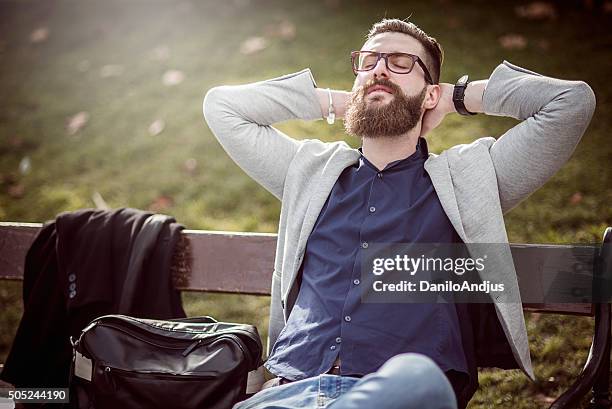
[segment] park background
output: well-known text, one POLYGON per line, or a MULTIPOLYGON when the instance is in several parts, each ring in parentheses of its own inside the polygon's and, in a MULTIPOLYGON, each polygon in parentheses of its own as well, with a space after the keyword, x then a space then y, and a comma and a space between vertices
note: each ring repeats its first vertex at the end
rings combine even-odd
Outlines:
MULTIPOLYGON (((98 206, 142 208, 172 215, 188 228, 276 233, 280 203, 246 176, 226 155, 202 119, 202 100, 207 90, 216 85, 258 81, 310 67, 319 86, 350 90, 354 78, 349 65, 349 51, 360 48, 370 24, 384 17, 408 18, 440 41, 446 53, 440 81, 454 83, 461 74, 468 73, 471 79, 485 79, 504 60, 552 77, 587 81, 598 99, 594 118, 571 160, 553 179, 505 217, 510 242, 547 243, 598 243, 605 227, 612 224, 611 130, 612 3, 600 1, 522 2, 433 0, 388 2, 355 0, 277 1, 258 0, 178 1, 2 1, 0 8, 0 221, 41 222, 52 219, 60 212, 98 206)), ((527 315, 527 323, 537 382, 531 383, 518 371, 485 370, 480 373, 480 387, 469 408, 544 408, 575 378, 587 356, 593 324, 589 318, 527 315)), ((211 315, 220 320, 255 323, 266 341, 269 297, 184 293, 183 301, 189 315, 211 315)), ((510 118, 450 115, 427 138, 433 153, 484 136, 498 136, 518 122, 510 118)), ((0 285, 0 362, 4 362, 21 315, 21 284, 3 281, 0 285)), ((355 148, 360 142, 345 135, 341 123, 290 121, 277 126, 295 138, 345 139, 355 148)))

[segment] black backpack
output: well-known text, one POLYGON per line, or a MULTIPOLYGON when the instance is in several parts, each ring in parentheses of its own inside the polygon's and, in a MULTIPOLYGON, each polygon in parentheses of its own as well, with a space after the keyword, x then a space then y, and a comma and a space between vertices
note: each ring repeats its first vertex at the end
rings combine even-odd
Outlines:
POLYGON ((231 409, 234 404, 245 399, 248 372, 257 369, 262 363, 262 344, 257 330, 253 325, 218 322, 209 316, 168 320, 156 320, 135 318, 123 315, 105 315, 94 320, 83 330, 78 340, 73 343, 73 362, 71 368, 71 406, 75 408, 150 409, 158 408, 191 409, 231 409))

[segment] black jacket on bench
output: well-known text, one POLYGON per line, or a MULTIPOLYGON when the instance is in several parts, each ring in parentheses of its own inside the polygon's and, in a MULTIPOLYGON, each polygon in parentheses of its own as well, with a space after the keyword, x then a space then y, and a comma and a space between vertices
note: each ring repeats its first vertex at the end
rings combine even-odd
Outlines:
MULTIPOLYGON (((59 214, 55 221, 45 223, 27 253, 24 272, 23 293, 24 312, 10 352, 0 378, 18 387, 67 387, 72 353, 69 336, 77 338, 82 328, 96 317, 117 312, 134 244, 145 223, 154 214, 134 209, 123 208, 111 211, 89 209, 59 214)), ((130 300, 129 310, 121 313, 144 318, 163 319, 185 317, 179 292, 173 289, 170 272, 173 251, 179 239, 183 227, 172 218, 166 216, 154 244, 144 259, 134 295, 130 300)))

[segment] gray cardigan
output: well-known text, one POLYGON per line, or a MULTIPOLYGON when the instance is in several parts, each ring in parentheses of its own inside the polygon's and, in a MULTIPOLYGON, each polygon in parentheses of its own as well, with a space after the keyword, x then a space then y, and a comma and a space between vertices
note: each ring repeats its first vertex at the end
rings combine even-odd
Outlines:
MULTIPOLYGON (((522 121, 496 139, 492 137, 483 137, 471 143, 454 146, 438 155, 430 153, 425 165, 444 210, 473 257, 478 257, 482 247, 470 243, 504 243, 497 252, 487 252, 489 270, 488 281, 503 282, 513 301, 495 302, 495 311, 516 360, 521 368, 531 379, 535 379, 531 362, 527 335, 516 275, 509 247, 503 216, 552 177, 570 157, 590 122, 596 103, 593 91, 586 82, 561 80, 541 75, 504 61, 492 73, 483 95, 483 107, 486 114, 512 117, 522 121)), ((272 283, 268 345, 268 353, 285 324, 296 299, 298 290, 296 277, 302 261, 307 240, 323 205, 342 170, 358 161, 359 153, 343 141, 328 143, 316 139, 296 140, 275 129, 272 124, 291 119, 314 120, 322 119, 314 81, 309 68, 299 72, 264 81, 241 85, 216 87, 208 91, 204 99, 203 112, 210 129, 230 156, 245 172, 282 202, 272 283)))

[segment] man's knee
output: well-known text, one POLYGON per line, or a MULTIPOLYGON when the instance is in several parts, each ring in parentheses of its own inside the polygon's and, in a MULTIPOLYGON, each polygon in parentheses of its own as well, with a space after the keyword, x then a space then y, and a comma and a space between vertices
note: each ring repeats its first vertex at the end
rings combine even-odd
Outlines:
POLYGON ((428 375, 431 372, 438 373, 443 375, 443 373, 437 365, 432 359, 425 355, 417 353, 401 353, 403 354, 396 355, 386 361, 380 369, 393 370, 401 370, 409 367, 413 370, 410 372, 421 372, 428 375))
POLYGON ((386 378, 389 383, 399 390, 404 390, 413 399, 424 401, 432 400, 441 402, 441 407, 455 407, 455 397, 454 392, 450 383, 442 371, 434 361, 425 355, 413 353, 403 353, 395 356, 391 358, 377 371, 386 378))

